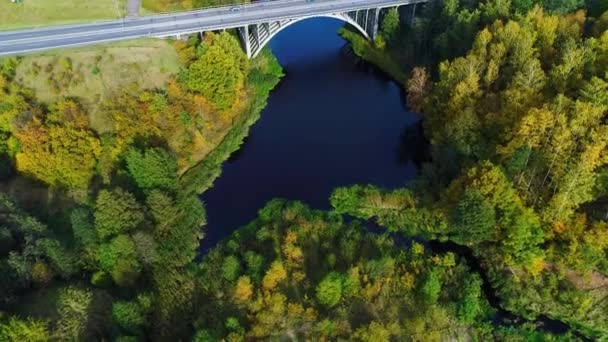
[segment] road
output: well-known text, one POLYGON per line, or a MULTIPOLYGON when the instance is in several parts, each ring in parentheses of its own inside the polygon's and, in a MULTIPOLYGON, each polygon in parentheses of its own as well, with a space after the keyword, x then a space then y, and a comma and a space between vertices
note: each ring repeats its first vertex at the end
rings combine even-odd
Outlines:
POLYGON ((278 20, 344 12, 364 9, 381 8, 426 2, 426 0, 277 0, 247 4, 181 12, 83 24, 45 27, 33 29, 9 31, 0 31, 0 55, 15 55, 63 47, 78 46, 146 37, 164 37, 194 32, 227 29, 244 26, 249 24, 264 23, 278 20))

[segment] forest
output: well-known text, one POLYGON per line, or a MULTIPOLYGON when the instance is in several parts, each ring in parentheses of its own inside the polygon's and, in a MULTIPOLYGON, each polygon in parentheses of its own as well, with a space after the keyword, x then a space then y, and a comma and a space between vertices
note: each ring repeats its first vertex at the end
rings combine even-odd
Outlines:
MULTIPOLYGON (((76 98, 63 97, 52 103, 38 102, 35 93, 13 80, 21 59, 3 59, 0 80, 0 109, 2 121, 2 181, 10 191, 1 195, 1 258, 0 341, 90 340, 136 340, 147 338, 164 340, 188 336, 191 324, 186 318, 191 315, 195 280, 191 271, 205 220, 204 208, 196 195, 217 177, 222 161, 235 150, 262 107, 268 94, 282 75, 281 68, 268 52, 250 63, 241 51, 238 40, 229 33, 208 33, 203 41, 193 36, 188 42, 176 41, 174 45, 182 65, 181 71, 168 81, 166 89, 140 91, 137 84, 115 89, 96 112, 76 98), (104 131, 90 125, 93 113, 108 123, 104 131)), ((61 74, 70 81, 70 59, 58 59, 65 71, 61 74)))
POLYGON ((409 64, 416 59, 441 61, 435 66, 429 64, 413 66, 405 83, 409 106, 422 114, 425 133, 433 145, 430 159, 411 188, 393 191, 364 186, 337 189, 332 196, 332 203, 338 212, 367 220, 373 218, 390 232, 452 242, 470 248, 480 260, 505 309, 530 317, 545 315, 559 319, 590 337, 605 337, 608 332, 608 286, 605 178, 606 166, 607 57, 606 6, 600 2, 549 4, 545 6, 524 6, 523 2, 498 1, 473 4, 446 1, 443 6, 436 3, 424 9, 424 19, 408 28, 384 23, 384 57, 392 63, 409 64), (411 46, 418 46, 417 56, 403 54, 411 46), (424 37, 431 37, 426 48, 421 45, 424 37))
POLYGON ((346 27, 340 32, 358 56, 373 63, 403 85, 409 107, 421 115, 423 130, 432 147, 415 180, 404 189, 386 189, 364 184, 338 188, 330 195, 331 210, 313 210, 304 203, 275 199, 259 211, 258 218, 238 230, 201 257, 198 247, 205 234, 206 211, 197 195, 210 188, 221 172, 221 166, 240 146, 284 72, 268 49, 252 61, 246 58, 233 32, 211 33, 171 42, 179 66, 161 87, 147 88, 136 82, 113 87, 108 95, 92 101, 62 91, 88 80, 82 73, 100 73, 98 65, 87 71, 71 57, 57 57, 44 66, 22 57, 0 59, 0 341, 99 340, 126 341, 243 341, 247 340, 394 341, 494 340, 499 341, 576 341, 608 339, 608 125, 608 2, 597 0, 436 0, 424 5, 412 22, 405 8, 384 13, 379 37, 369 43, 346 27), (22 69, 47 81, 54 94, 43 99, 19 76, 22 69), (459 253, 433 248, 433 244, 450 244, 469 251, 481 267, 477 270, 459 253), (542 327, 543 316, 564 323, 567 331, 558 333, 542 327), (499 319, 502 310, 523 318, 513 322, 499 319))

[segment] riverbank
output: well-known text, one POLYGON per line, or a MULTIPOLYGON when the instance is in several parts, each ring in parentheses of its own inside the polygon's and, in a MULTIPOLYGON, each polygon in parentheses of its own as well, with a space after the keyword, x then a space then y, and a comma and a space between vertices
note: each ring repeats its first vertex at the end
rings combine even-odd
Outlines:
POLYGON ((222 140, 202 161, 185 172, 180 179, 181 187, 191 194, 199 194, 204 192, 212 186, 216 178, 220 176, 223 163, 229 158, 231 154, 238 150, 249 133, 250 127, 260 118, 260 114, 266 105, 270 91, 277 85, 284 74, 280 65, 272 53, 267 48, 257 58, 254 62, 247 81, 248 106, 235 118, 232 126, 222 140))
MULTIPOLYGON (((415 175, 414 155, 408 151, 425 150, 426 143, 402 138, 418 122, 418 118, 403 105, 402 87, 375 68, 352 61, 343 51, 346 42, 336 33, 342 25, 340 21, 320 18, 307 20, 287 28, 271 40, 270 47, 287 74, 272 92, 258 122, 252 127, 246 142, 221 168, 221 175, 201 197, 207 210, 208 220, 205 239, 201 242, 201 253, 212 247, 238 227, 245 225, 256 217, 257 211, 269 201, 277 197, 300 200, 318 209, 329 209, 328 196, 336 186, 360 183, 371 183, 391 188, 403 186, 415 175)), ((198 173, 201 179, 214 179, 219 171, 218 163, 210 163, 214 172, 198 173)), ((223 157, 211 158, 221 162, 223 157)))
MULTIPOLYGON (((499 252, 491 247, 469 245, 468 249, 474 253, 485 265, 480 271, 489 282, 495 294, 496 303, 502 309, 528 319, 540 318, 541 322, 553 321, 549 326, 557 327, 561 330, 566 326, 580 334, 580 338, 595 338, 605 336, 607 323, 605 313, 608 308, 604 300, 607 292, 605 288, 577 284, 576 280, 590 278, 589 273, 596 272, 591 266, 586 271, 567 266, 578 263, 560 255, 551 255, 561 241, 552 241, 553 247, 535 251, 537 256, 515 267, 504 267, 504 258, 496 256, 499 252), (555 259, 562 264, 560 268, 554 268, 547 266, 556 263, 555 259)), ((375 65, 398 80, 404 72, 394 70, 395 65, 389 53, 381 51, 363 38, 344 28, 341 34, 351 42, 353 50, 360 58, 375 65)), ((451 100, 447 94, 455 94, 446 92, 435 107, 443 110, 437 110, 435 122, 428 122, 433 118, 426 112, 425 129, 434 124, 431 132, 437 136, 440 131, 443 135, 432 140, 445 142, 444 137, 450 134, 454 134, 453 127, 464 127, 466 120, 476 121, 477 117, 473 116, 456 123, 447 123, 446 118, 455 116, 452 109, 441 107, 451 100)), ((432 176, 427 177, 426 182, 437 181, 442 175, 433 173, 445 168, 440 162, 436 167, 426 168, 432 176)), ((461 87, 475 89, 476 85, 459 83, 456 77, 446 72, 444 78, 454 77, 454 80, 441 80, 441 86, 453 81, 461 87)), ((465 62, 462 58, 446 65, 455 69, 465 62)), ((452 222, 445 222, 445 230, 450 231, 459 228, 452 222)), ((478 116, 487 115, 487 109, 480 107, 478 116)), ((452 233, 442 237, 452 241, 456 239, 452 233)), ((540 228, 532 226, 533 234, 539 234, 540 228)), ((451 177, 455 177, 460 172, 456 166, 451 177)), ((476 96, 483 97, 481 92, 462 96, 476 96)), ((370 205, 377 205, 377 199, 372 197, 370 205)), ((453 220, 453 214, 448 212, 446 220, 453 220)), ((572 247, 562 246, 561 254, 572 247)), ((585 217, 585 209, 576 214, 585 217)), ((472 164, 477 162, 474 156, 470 156, 472 164)), ((521 249, 535 250, 531 245, 521 249)), ((385 215, 390 216, 377 209, 380 216, 385 215)), ((573 221, 565 226, 577 226, 573 221)), ((422 192, 428 193, 428 189, 417 189, 422 192)), ((502 169, 501 177, 508 177, 502 169)), ((523 232, 519 232, 514 237, 523 236, 523 232)), ((453 180, 448 177, 446 186, 453 180)), ((524 215, 520 214, 517 219, 522 219, 524 215)), ((457 149, 453 144, 448 148, 457 149)), ((407 232, 403 231, 406 236, 412 236, 407 232)), ((565 225, 561 221, 555 225, 565 225)), ((580 250, 587 247, 576 247, 580 250)), ((458 245, 466 245, 460 241, 458 245)), ((428 72, 434 72, 431 67, 428 72)), ((542 207, 537 211, 542 213, 542 207)), ((545 174, 549 175, 550 168, 545 174)))
POLYGON ((386 50, 382 50, 376 47, 374 43, 369 41, 358 32, 347 26, 345 26, 340 31, 340 35, 349 42, 355 54, 364 60, 376 66, 403 86, 404 86, 408 78, 407 73, 393 59, 386 50))

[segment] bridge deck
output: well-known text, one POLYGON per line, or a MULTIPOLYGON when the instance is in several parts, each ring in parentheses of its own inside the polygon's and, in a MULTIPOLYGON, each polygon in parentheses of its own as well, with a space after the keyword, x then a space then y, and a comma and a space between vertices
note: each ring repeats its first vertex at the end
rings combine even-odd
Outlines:
POLYGON ((391 7, 426 2, 426 0, 278 0, 233 6, 229 6, 167 14, 75 25, 55 26, 32 29, 0 32, 0 55, 12 55, 63 47, 85 45, 146 37, 161 37, 194 32, 227 29, 279 20, 317 16, 368 9, 391 7))

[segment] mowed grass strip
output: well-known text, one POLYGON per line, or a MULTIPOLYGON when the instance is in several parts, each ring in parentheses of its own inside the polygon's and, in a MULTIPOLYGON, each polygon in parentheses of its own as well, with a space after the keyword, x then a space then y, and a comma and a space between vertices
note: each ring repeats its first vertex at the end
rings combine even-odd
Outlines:
POLYGON ((100 20, 121 18, 125 16, 126 6, 126 0, 24 0, 20 3, 12 3, 11 0, 0 0, 0 30, 35 27, 53 24, 65 24, 100 20))
POLYGON ((96 130, 102 132, 108 129, 104 119, 96 115, 99 105, 114 93, 136 84, 136 89, 163 89, 169 79, 179 71, 180 65, 176 50, 169 41, 157 39, 142 39, 87 47, 56 50, 37 55, 25 55, 17 67, 15 80, 26 87, 34 90, 38 100, 45 103, 52 103, 64 97, 75 97, 89 110, 91 123, 96 130))
POLYGON ((160 13, 174 11, 190 10, 190 9, 211 7, 244 3, 250 3, 252 0, 142 0, 142 3, 140 13, 143 14, 160 13))

